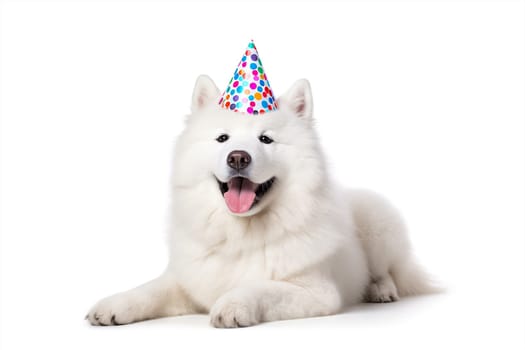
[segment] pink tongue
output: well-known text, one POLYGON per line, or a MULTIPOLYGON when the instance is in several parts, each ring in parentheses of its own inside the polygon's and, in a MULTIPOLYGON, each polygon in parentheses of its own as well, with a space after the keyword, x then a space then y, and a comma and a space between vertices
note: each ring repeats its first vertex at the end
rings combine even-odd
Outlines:
POLYGON ((224 195, 225 200, 228 207, 233 213, 244 213, 248 211, 251 207, 254 201, 256 196, 255 191, 258 185, 246 179, 237 177, 229 181, 228 184, 229 189, 224 195))

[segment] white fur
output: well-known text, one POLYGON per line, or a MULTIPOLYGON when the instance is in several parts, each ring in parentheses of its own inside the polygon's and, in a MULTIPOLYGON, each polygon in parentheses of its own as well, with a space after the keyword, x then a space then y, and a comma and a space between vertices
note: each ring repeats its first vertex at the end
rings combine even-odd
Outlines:
POLYGON ((422 273, 413 260, 405 227, 398 213, 386 200, 371 192, 343 190, 330 179, 312 122, 313 103, 309 83, 305 80, 298 81, 279 101, 279 110, 264 115, 250 116, 220 109, 216 102, 219 91, 209 77, 202 76, 197 80, 192 101, 192 112, 176 146, 173 163, 170 235, 170 263, 163 275, 147 284, 102 300, 92 308, 87 317, 93 325, 123 324, 157 317, 206 312, 211 314, 211 324, 216 327, 250 326, 262 322, 333 314, 352 304, 365 300, 373 302, 396 301, 401 296, 433 291, 422 273), (277 181, 256 207, 241 215, 230 213, 219 190, 216 178, 226 183, 229 172, 225 157, 233 150, 246 150, 252 157, 248 175, 253 182, 262 183, 274 176, 277 181), (257 139, 263 133, 275 140, 270 144, 263 144, 257 139), (215 139, 225 132, 231 137, 227 142, 219 143, 215 139))

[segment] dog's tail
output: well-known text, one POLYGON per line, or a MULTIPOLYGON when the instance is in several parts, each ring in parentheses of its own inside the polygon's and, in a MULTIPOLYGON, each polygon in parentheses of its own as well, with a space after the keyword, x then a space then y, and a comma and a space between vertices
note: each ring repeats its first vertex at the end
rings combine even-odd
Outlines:
POLYGON ((392 277, 394 280, 399 296, 405 296, 440 293, 446 290, 436 282, 431 276, 427 274, 418 262, 413 258, 411 258, 399 263, 394 266, 391 271, 392 277))

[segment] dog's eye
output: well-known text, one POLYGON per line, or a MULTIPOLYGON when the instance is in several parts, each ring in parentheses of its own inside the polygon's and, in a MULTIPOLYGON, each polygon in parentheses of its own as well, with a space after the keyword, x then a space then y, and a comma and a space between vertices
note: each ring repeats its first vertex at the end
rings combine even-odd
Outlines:
POLYGON ((262 136, 259 136, 259 141, 265 144, 269 144, 273 142, 273 141, 274 140, 269 137, 264 135, 260 135, 262 136))
POLYGON ((228 140, 229 138, 230 137, 226 134, 221 134, 221 135, 217 137, 216 141, 220 143, 222 143, 228 140))

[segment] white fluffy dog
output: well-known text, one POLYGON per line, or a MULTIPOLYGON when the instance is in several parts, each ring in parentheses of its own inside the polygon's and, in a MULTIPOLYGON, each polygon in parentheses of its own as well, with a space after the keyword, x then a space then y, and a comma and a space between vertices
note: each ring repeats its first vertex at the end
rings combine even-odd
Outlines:
POLYGON ((398 300, 400 296, 430 292, 433 288, 413 259, 405 227, 399 214, 387 201, 374 193, 358 190, 346 190, 336 185, 330 178, 312 121, 313 103, 309 83, 305 80, 297 81, 286 94, 279 99, 279 110, 259 116, 249 116, 222 109, 217 104, 219 90, 208 76, 200 76, 193 92, 192 110, 185 129, 178 139, 173 162, 170 240, 170 264, 161 276, 137 288, 108 297, 97 303, 86 316, 92 325, 117 325, 161 317, 210 312, 212 325, 216 327, 233 327, 250 326, 263 322, 334 314, 351 304, 365 300, 371 302, 390 302, 398 300))

